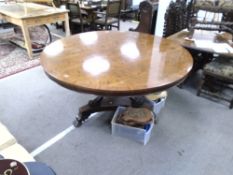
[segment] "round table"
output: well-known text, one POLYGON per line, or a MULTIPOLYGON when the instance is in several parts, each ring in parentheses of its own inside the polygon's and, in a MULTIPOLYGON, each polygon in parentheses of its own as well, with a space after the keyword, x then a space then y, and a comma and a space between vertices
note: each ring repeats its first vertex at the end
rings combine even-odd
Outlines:
POLYGON ((50 78, 59 84, 67 88, 80 92, 101 95, 79 109, 79 116, 77 119, 77 125, 80 125, 91 113, 106 110, 114 110, 118 105, 129 106, 143 106, 148 103, 137 97, 147 94, 164 90, 179 83, 184 80, 192 68, 193 64, 193 60, 189 52, 172 40, 164 39, 152 35, 134 32, 101 31, 78 34, 58 40, 46 47, 40 56, 42 65, 45 71, 50 78))

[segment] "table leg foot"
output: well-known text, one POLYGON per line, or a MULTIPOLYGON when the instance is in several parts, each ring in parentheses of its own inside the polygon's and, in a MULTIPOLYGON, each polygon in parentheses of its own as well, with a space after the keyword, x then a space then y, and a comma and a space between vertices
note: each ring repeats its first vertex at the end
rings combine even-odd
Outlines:
POLYGON ((87 105, 82 106, 79 110, 79 112, 78 116, 74 122, 73 123, 75 127, 80 127, 89 117, 92 113, 104 111, 112 111, 116 110, 118 106, 131 107, 129 106, 136 107, 143 107, 147 108, 151 110, 153 109, 153 102, 147 99, 143 96, 136 96, 134 97, 97 97, 94 99, 89 101, 87 105))
POLYGON ((81 126, 82 124, 82 122, 78 119, 76 118, 73 122, 73 126, 77 128, 81 126))
POLYGON ((88 119, 91 114, 92 113, 86 113, 88 112, 84 113, 86 112, 82 113, 79 113, 79 114, 74 121, 73 124, 75 127, 79 127, 88 119))

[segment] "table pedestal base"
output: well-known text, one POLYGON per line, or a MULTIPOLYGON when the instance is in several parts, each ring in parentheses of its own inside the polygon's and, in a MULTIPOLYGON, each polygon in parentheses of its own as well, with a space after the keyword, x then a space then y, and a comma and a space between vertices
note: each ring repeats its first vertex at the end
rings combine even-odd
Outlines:
POLYGON ((89 101, 88 104, 85 105, 80 108, 78 116, 74 122, 74 126, 77 127, 81 126, 85 120, 87 120, 92 113, 104 111, 114 111, 116 110, 118 106, 131 107, 143 107, 147 108, 151 110, 153 109, 153 102, 149 100, 145 97, 144 96, 124 97, 107 97, 99 96, 94 99, 89 101))

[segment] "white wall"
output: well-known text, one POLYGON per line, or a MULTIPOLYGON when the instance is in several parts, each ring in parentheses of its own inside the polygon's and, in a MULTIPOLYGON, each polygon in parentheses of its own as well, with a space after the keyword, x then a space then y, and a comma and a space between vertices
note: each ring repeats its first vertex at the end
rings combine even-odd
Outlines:
POLYGON ((133 6, 138 5, 144 0, 134 0, 132 1, 133 5, 132 3, 133 6))
POLYGON ((159 7, 158 11, 157 20, 156 26, 155 35, 160 36, 162 36, 163 32, 164 18, 165 13, 167 8, 169 4, 172 0, 159 0, 159 7))

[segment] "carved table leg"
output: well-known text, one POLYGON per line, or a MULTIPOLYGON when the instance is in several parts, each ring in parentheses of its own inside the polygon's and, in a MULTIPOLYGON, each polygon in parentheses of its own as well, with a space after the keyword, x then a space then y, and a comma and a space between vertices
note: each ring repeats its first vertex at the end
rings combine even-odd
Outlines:
POLYGON ((133 97, 97 97, 93 100, 90 100, 87 105, 80 107, 78 116, 74 122, 74 126, 77 127, 81 126, 84 121, 87 120, 92 113, 103 111, 114 111, 116 110, 118 106, 131 107, 129 106, 136 107, 143 107, 147 108, 151 110, 153 109, 153 102, 149 100, 143 96, 137 96, 133 97))

